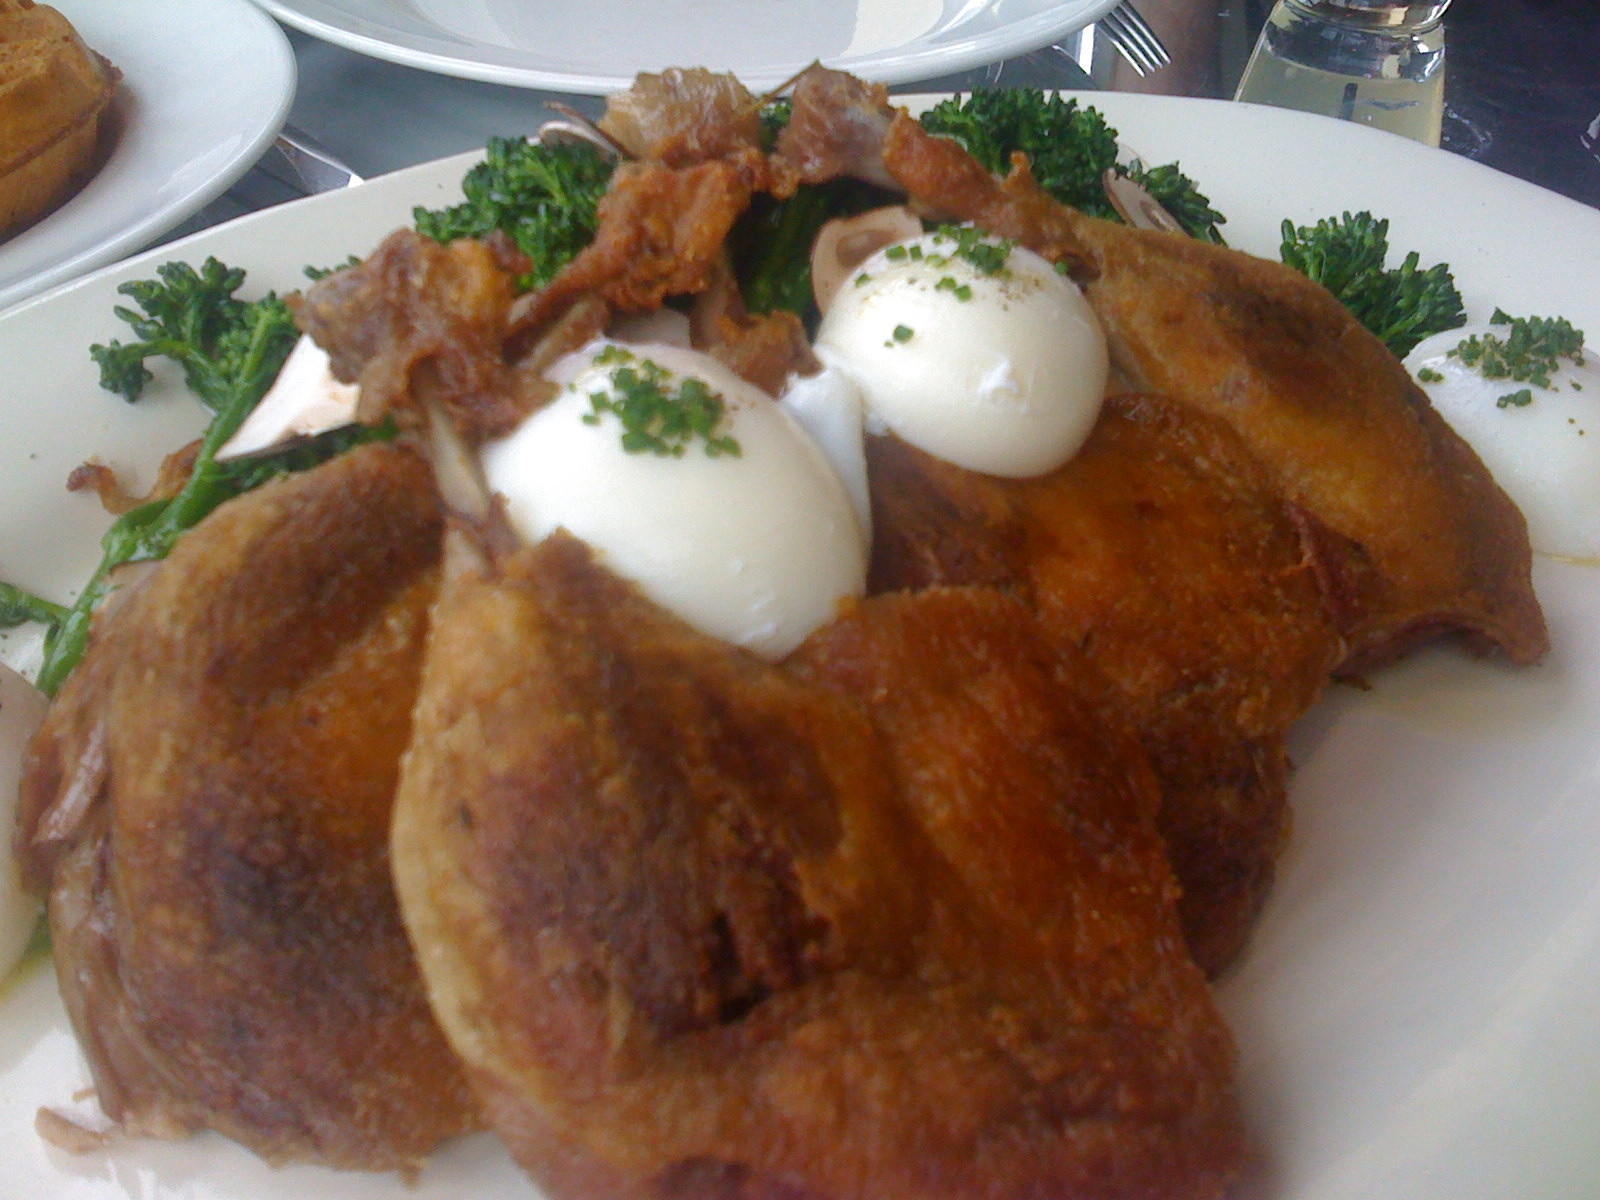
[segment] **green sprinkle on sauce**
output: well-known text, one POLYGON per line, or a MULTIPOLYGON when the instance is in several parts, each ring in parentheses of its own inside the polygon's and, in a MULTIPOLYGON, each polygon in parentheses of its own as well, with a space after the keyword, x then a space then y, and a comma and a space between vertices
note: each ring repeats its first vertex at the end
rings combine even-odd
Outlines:
POLYGON ((628 453, 648 453, 665 457, 683 457, 692 442, 699 440, 707 457, 740 456, 740 443, 726 432, 726 401, 702 380, 691 377, 675 381, 671 373, 650 359, 640 359, 625 347, 609 345, 594 358, 595 366, 610 367, 611 391, 597 390, 589 394, 591 409, 581 417, 586 424, 599 425, 607 413, 616 416, 622 424, 622 446, 628 453))
MULTIPOLYGON (((961 259, 983 276, 1005 276, 1009 257, 1015 243, 1008 240, 996 240, 975 227, 945 225, 934 232, 932 242, 935 248, 949 247, 948 252, 928 253, 918 243, 900 243, 889 246, 883 252, 886 259, 893 263, 924 262, 938 268, 948 267, 955 259, 961 259)), ((957 291, 956 282, 946 277, 938 285, 941 290, 957 291)), ((960 299, 971 298, 969 292, 960 299)))
MULTIPOLYGON (((1491 324, 1507 326, 1504 339, 1492 333, 1469 337, 1447 352, 1489 380, 1508 380, 1547 389, 1552 387, 1550 379, 1564 358, 1579 366, 1584 364, 1584 334, 1563 318, 1513 318, 1497 308, 1491 318, 1491 324)), ((1533 402, 1531 386, 1500 396, 1497 407, 1525 407, 1533 402)))
POLYGON ((979 229, 969 226, 947 226, 939 227, 935 235, 935 245, 947 241, 954 242, 954 256, 965 261, 981 274, 988 276, 997 275, 1004 271, 1015 243, 1008 240, 994 240, 979 229))
POLYGON ((959 283, 953 276, 943 276, 936 285, 936 290, 951 292, 958 301, 969 301, 973 294, 970 285, 959 283))

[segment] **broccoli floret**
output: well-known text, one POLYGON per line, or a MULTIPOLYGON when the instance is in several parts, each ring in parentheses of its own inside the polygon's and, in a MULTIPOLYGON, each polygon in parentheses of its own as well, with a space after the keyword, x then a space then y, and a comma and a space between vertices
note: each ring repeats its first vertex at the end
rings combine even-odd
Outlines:
POLYGON ((1176 163, 1147 168, 1136 162, 1128 166, 1126 174, 1146 189, 1154 199, 1166 209, 1193 238, 1220 245, 1225 243, 1218 227, 1226 222, 1226 218, 1211 206, 1209 199, 1200 192, 1193 181, 1181 172, 1176 163))
POLYGON ((1411 251, 1397 268, 1388 268, 1388 223, 1365 211, 1298 227, 1286 219, 1282 225, 1281 261, 1327 288, 1370 331, 1402 358, 1425 337, 1462 325, 1466 321, 1462 299, 1447 265, 1438 264, 1425 270, 1419 269, 1419 254, 1411 251))
POLYGON ((769 152, 774 148, 779 136, 789 123, 792 116, 792 101, 787 97, 777 97, 764 104, 760 113, 762 146, 769 152))
POLYGON ((543 285, 595 238, 598 207, 615 165, 598 147, 586 144, 548 145, 522 138, 493 138, 488 141, 485 159, 469 171, 463 181, 464 203, 442 209, 415 208, 413 218, 417 231, 442 243, 458 238, 481 238, 497 230, 505 232, 535 265, 518 283, 526 291, 543 285))
POLYGON ((1111 213, 1101 182, 1103 171, 1116 163, 1118 149, 1116 135, 1096 109, 1080 108, 1076 100, 1034 89, 994 89, 943 101, 922 115, 921 122, 928 131, 957 139, 987 170, 1004 175, 1009 169, 1014 151, 1027 154, 1036 180, 1059 201, 1098 215, 1111 213))
POLYGON ((158 279, 124 283, 117 291, 133 300, 140 311, 118 306, 115 314, 130 327, 139 340, 127 344, 117 341, 91 347, 91 356, 100 369, 101 385, 131 401, 137 400, 152 377, 145 360, 166 357, 181 365, 187 385, 215 413, 232 403, 241 387, 270 384, 296 335, 293 319, 286 306, 274 295, 250 303, 234 297, 244 280, 244 272, 209 257, 198 271, 185 262, 170 262, 157 268, 158 279))
POLYGON ((837 179, 820 185, 801 185, 791 197, 781 201, 759 195, 735 224, 728 239, 729 256, 747 309, 757 313, 790 310, 813 328, 818 317, 813 296, 810 263, 812 247, 819 230, 830 219, 858 214, 902 199, 886 191, 852 179, 837 179))
POLYGON ((987 90, 941 102, 922 116, 922 125, 931 132, 955 138, 990 172, 1008 172, 1014 151, 1027 154, 1035 179, 1053 198, 1094 216, 1119 219, 1105 194, 1102 178, 1106 169, 1118 169, 1146 187, 1193 237, 1221 243, 1218 228, 1225 220, 1176 165, 1119 167, 1117 133, 1096 109, 1080 107, 1075 99, 1029 88, 987 90))
POLYGON ((60 608, 13 588, 0 593, 7 617, 46 622, 45 656, 36 684, 49 695, 56 691, 84 653, 91 616, 111 588, 111 571, 120 564, 164 558, 179 536, 227 500, 287 471, 306 469, 361 441, 390 435, 390 430, 358 428, 338 431, 267 455, 218 463, 215 452, 234 434, 275 378, 299 334, 287 307, 275 294, 250 302, 235 298, 245 273, 209 258, 198 272, 183 262, 158 267, 159 279, 126 283, 118 290, 134 300, 140 311, 119 307, 115 310, 140 338, 137 342, 95 345, 89 353, 100 366, 102 384, 128 399, 137 400, 152 377, 144 362, 162 356, 180 364, 189 387, 212 413, 187 481, 173 497, 148 502, 118 517, 102 539, 103 557, 93 576, 70 608, 60 608))

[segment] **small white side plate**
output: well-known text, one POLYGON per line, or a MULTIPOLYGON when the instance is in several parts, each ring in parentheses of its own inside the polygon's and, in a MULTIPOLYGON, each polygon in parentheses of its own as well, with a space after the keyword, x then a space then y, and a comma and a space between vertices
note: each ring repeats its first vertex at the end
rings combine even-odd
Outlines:
POLYGON ((51 0, 90 45, 123 72, 123 83, 112 110, 116 141, 109 158, 78 194, 34 225, 0 244, 0 309, 148 245, 223 192, 257 160, 286 120, 295 89, 295 61, 283 30, 245 0, 51 0))

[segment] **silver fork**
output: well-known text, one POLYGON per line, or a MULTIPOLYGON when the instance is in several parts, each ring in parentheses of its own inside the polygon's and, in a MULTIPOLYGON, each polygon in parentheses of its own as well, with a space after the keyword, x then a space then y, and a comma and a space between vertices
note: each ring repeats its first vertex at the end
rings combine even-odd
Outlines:
POLYGON ((1138 75, 1144 77, 1170 64, 1171 56, 1164 44, 1129 0, 1122 0, 1117 6, 1100 18, 1096 24, 1138 75))

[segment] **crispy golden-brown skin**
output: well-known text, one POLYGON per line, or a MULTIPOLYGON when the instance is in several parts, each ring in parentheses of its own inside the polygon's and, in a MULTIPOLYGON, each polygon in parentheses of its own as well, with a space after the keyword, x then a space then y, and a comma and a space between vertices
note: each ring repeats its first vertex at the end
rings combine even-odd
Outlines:
POLYGON ((890 437, 869 443, 875 532, 872 584, 876 590, 987 583, 1028 602, 1061 654, 1084 654, 1112 681, 1162 781, 1160 822, 1183 893, 1180 909, 1195 958, 1209 971, 1219 970, 1238 951, 1269 885, 1287 824, 1284 734, 1315 700, 1342 654, 1342 641, 1322 602, 1318 575, 1295 521, 1258 464, 1226 423, 1154 397, 1110 397, 1091 436, 1073 460, 1049 475, 1017 481, 986 477, 932 458, 890 437))
MULTIPOLYGON (((1131 390, 1163 395, 1221 418, 1234 427, 1286 500, 1311 517, 1320 539, 1315 553, 1347 643, 1347 670, 1393 658, 1421 639, 1460 632, 1479 649, 1497 648, 1516 664, 1537 660, 1548 648, 1546 628, 1530 581, 1531 557, 1524 519, 1466 443, 1439 417, 1398 360, 1325 289, 1285 265, 1179 235, 1131 228, 1057 204, 1037 187, 1021 158, 1005 180, 986 176, 952 141, 930 135, 901 113, 887 125, 881 149, 885 168, 917 203, 1012 238, 1070 267, 1105 328, 1115 367, 1131 390)), ((847 127, 859 123, 859 113, 846 104, 836 119, 847 127)))
POLYGON ((1498 647, 1515 664, 1536 661, 1547 649, 1547 633, 1530 581, 1530 554, 1525 521, 1467 444, 1447 426, 1393 355, 1326 291, 1285 266, 1174 235, 1137 230, 1080 216, 1077 223, 1093 277, 1085 292, 1106 327, 1117 365, 1139 388, 1167 395, 1229 421, 1287 498, 1309 513, 1336 538, 1324 548, 1328 588, 1339 609, 1352 667, 1383 660, 1439 632, 1463 631, 1479 648, 1498 647))
POLYGON ((129 1133, 173 1137, 210 1127, 275 1161, 308 1160, 361 1168, 411 1168, 440 1140, 473 1124, 475 1106, 429 1011, 390 887, 387 835, 399 757, 407 741, 429 603, 436 584, 440 519, 426 466, 410 451, 374 445, 225 505, 205 520, 99 627, 88 655, 54 703, 27 765, 18 845, 33 880, 46 883, 58 978, 106 1113, 129 1133))
POLYGON ((440 1019, 484 1099, 490 1124, 552 1197, 1183 1197, 1219 1196, 1241 1160, 1230 1042, 1176 927, 1171 876, 1153 828, 1154 785, 1133 735, 1103 719, 1098 677, 1061 672, 1021 606, 990 590, 937 591, 870 601, 825 630, 785 669, 695 633, 595 564, 583 546, 560 533, 536 547, 486 556, 463 535, 451 551, 396 812, 393 856, 400 897, 440 1019))

